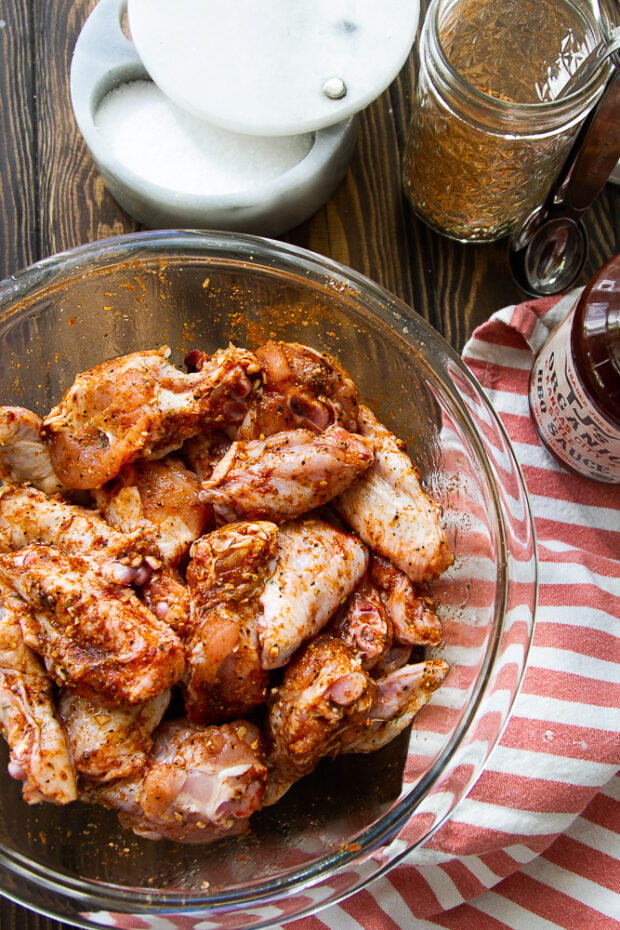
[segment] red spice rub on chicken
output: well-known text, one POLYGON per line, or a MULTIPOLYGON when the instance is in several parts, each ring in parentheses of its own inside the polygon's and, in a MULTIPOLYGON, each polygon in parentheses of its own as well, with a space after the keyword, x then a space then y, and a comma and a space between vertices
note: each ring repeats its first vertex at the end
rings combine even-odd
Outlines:
POLYGON ((168 348, 138 352, 102 363, 79 375, 59 403, 44 420, 44 431, 55 472, 66 486, 74 488, 98 488, 116 476, 124 465, 138 458, 159 457, 180 447, 183 440, 204 430, 238 423, 243 419, 260 367, 254 355, 248 351, 231 347, 215 352, 197 373, 185 374, 167 362, 168 348))
POLYGON ((452 562, 453 558, 441 523, 439 509, 421 485, 419 472, 405 451, 405 445, 383 426, 368 407, 361 405, 359 412, 359 432, 374 443, 375 456, 373 464, 361 479, 342 493, 335 502, 338 512, 353 530, 375 551, 388 559, 415 583, 428 580, 442 573, 452 562))
POLYGON ((70 683, 72 687, 85 693, 95 692, 115 703, 140 703, 164 692, 181 678, 185 665, 183 646, 172 629, 148 610, 130 589, 107 585, 80 557, 64 555, 51 546, 34 545, 0 557, 0 577, 30 609, 19 619, 24 642, 43 659, 49 676, 60 686, 70 683))
POLYGON ((246 829, 249 817, 261 806, 267 778, 262 737, 256 726, 241 719, 218 727, 199 727, 180 720, 163 723, 157 732, 155 744, 142 771, 130 778, 118 780, 108 785, 85 789, 80 796, 85 800, 95 801, 118 811, 121 822, 139 835, 152 839, 166 839, 187 843, 205 843, 222 836, 234 835, 246 829))
POLYGON ((267 579, 273 574, 278 528, 274 523, 263 521, 251 523, 236 523, 225 526, 203 537, 193 548, 187 574, 190 593, 190 624, 187 638, 187 671, 183 682, 186 712, 191 722, 212 723, 243 715, 264 702, 267 694, 268 676, 262 665, 258 633, 259 599, 267 579))
POLYGON ((305 428, 320 433, 332 425, 339 425, 350 431, 356 431, 359 393, 353 380, 336 359, 328 354, 298 343, 276 342, 270 341, 257 349, 255 354, 263 369, 263 390, 252 398, 248 411, 235 438, 254 439, 291 429, 305 428))

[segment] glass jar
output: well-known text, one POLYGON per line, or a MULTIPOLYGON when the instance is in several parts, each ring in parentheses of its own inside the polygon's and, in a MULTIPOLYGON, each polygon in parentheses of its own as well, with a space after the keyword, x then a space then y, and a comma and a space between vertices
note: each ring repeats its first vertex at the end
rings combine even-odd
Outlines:
POLYGON ((530 382, 529 399, 531 413, 541 439, 552 455, 570 471, 603 482, 620 485, 620 253, 606 263, 593 278, 573 306, 564 320, 552 333, 534 362, 530 382))
POLYGON ((403 187, 415 213, 436 231, 463 242, 491 241, 509 234, 532 208, 542 202, 561 166, 585 116, 601 94, 610 66, 563 98, 562 88, 592 48, 601 40, 599 24, 589 0, 432 0, 421 32, 419 74, 403 166, 403 187))

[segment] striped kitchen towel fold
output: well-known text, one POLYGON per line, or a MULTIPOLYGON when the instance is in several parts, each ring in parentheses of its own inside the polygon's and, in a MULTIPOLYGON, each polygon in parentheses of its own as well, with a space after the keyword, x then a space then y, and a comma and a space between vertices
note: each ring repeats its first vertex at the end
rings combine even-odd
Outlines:
POLYGON ((286 924, 287 930, 392 930, 446 928, 453 930, 582 930, 620 929, 620 747, 620 486, 604 485, 567 473, 541 445, 528 411, 528 382, 533 359, 554 326, 567 314, 578 292, 563 297, 534 300, 500 310, 476 331, 463 352, 464 360, 481 383, 510 436, 530 494, 538 538, 540 585, 536 628, 524 682, 505 732, 472 791, 430 841, 389 873, 353 897, 312 917, 286 924))

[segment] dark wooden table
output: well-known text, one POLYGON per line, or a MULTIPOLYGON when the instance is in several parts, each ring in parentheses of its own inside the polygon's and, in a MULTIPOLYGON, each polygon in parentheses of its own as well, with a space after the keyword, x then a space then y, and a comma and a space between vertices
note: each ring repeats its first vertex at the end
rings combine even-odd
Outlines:
MULTIPOLYGON (((45 256, 92 240, 136 230, 140 227, 118 207, 104 187, 75 124, 69 100, 68 75, 72 51, 79 32, 96 0, 0 0, 0 279, 45 256)), ((311 219, 285 236, 286 240, 328 256, 371 277, 404 300, 460 350, 475 327, 500 307, 526 297, 512 281, 507 263, 505 241, 483 246, 461 246, 435 234, 416 219, 401 194, 400 169, 415 75, 413 54, 395 83, 361 115, 357 148, 345 178, 327 204, 311 219)), ((582 278, 584 283, 605 260, 620 250, 620 187, 607 185, 586 220, 591 246, 582 278)), ((0 927, 4 930, 58 930, 67 926, 31 913, 1 898, 0 927)))

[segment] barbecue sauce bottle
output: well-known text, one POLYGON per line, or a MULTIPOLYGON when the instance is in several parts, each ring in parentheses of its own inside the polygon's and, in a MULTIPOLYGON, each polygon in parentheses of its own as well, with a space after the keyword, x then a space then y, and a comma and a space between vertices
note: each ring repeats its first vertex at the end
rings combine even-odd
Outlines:
POLYGON ((620 484, 620 253, 604 265, 587 286, 565 319, 552 333, 534 362, 530 382, 529 402, 533 419, 543 443, 559 462, 573 472, 610 484, 620 484))

